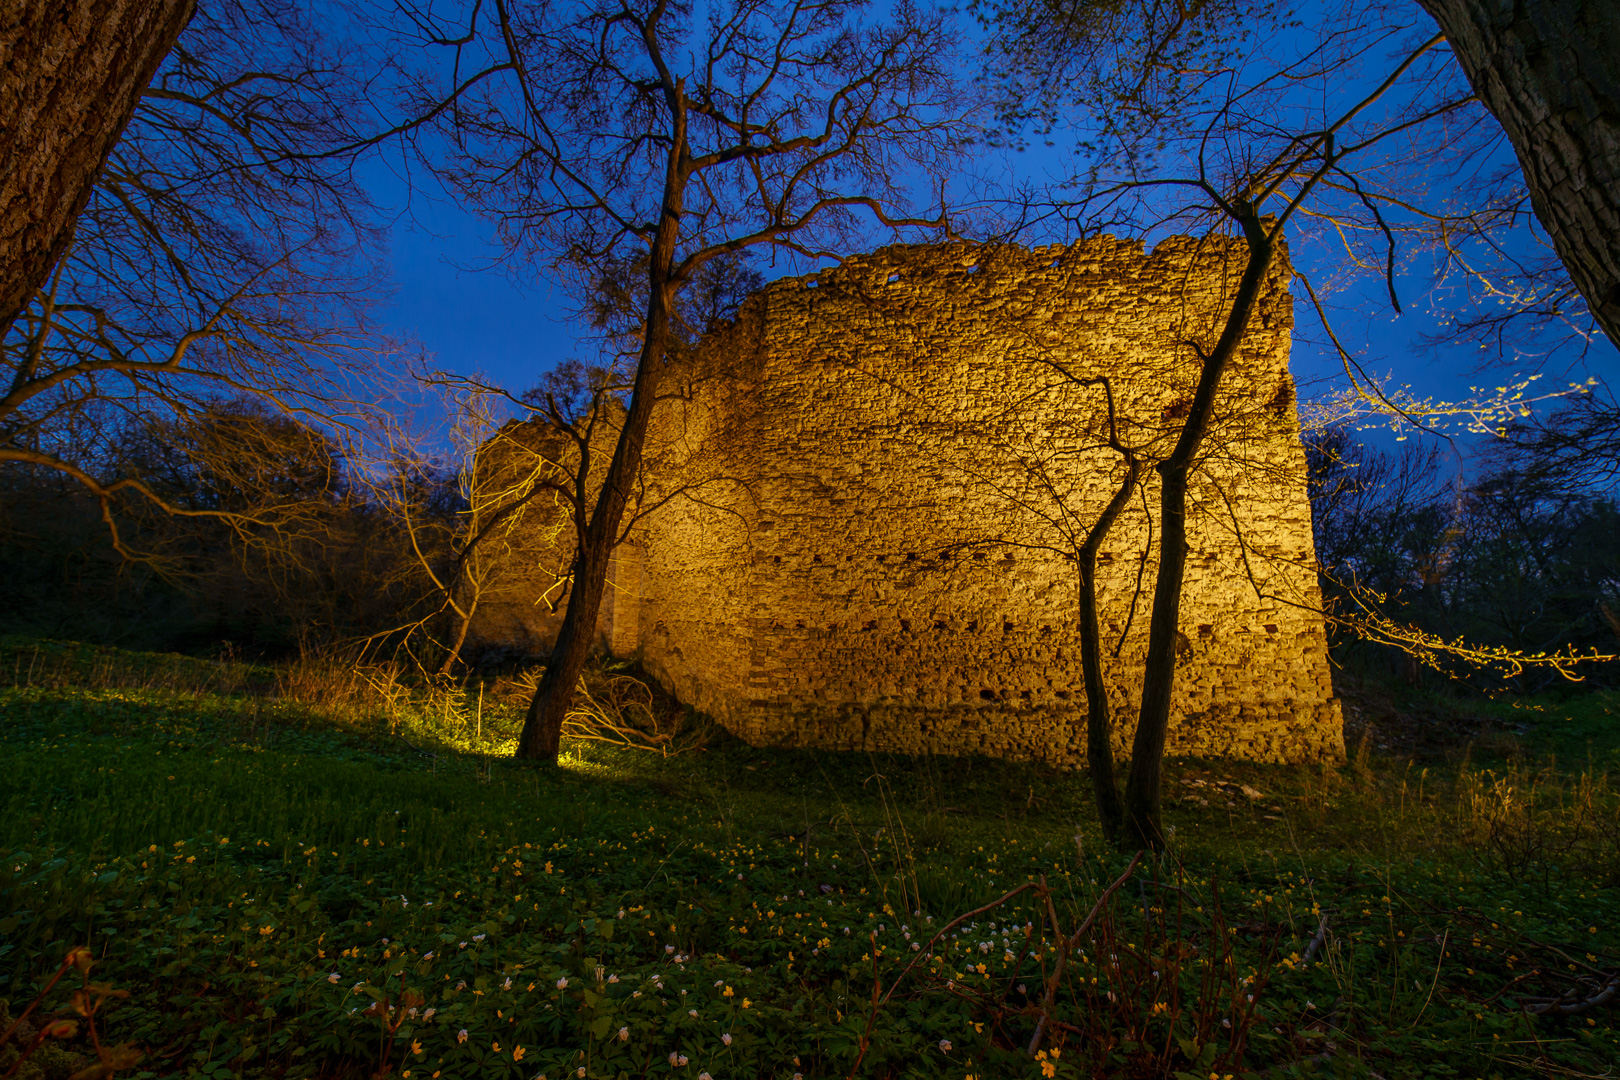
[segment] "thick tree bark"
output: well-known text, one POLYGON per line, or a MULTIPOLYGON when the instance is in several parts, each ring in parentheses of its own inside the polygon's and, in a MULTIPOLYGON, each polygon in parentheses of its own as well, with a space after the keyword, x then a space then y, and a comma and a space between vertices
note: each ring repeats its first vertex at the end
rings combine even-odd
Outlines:
POLYGON ((1121 834, 1123 809, 1114 776, 1114 762, 1111 743, 1111 717, 1102 665, 1096 582, 1096 561, 1102 543, 1128 502, 1143 471, 1141 461, 1133 455, 1127 455, 1127 474, 1116 493, 1089 532, 1077 556, 1081 587, 1079 608, 1082 664, 1088 711, 1087 722, 1087 760, 1097 809, 1105 840, 1115 842, 1121 834))
POLYGON ((1613 345, 1620 349, 1620 2, 1607 0, 1419 0, 1442 29, 1478 97, 1501 123, 1519 159, 1535 212, 1572 278, 1613 345))
POLYGON ((41 288, 70 240, 73 222, 85 206, 106 158, 131 118, 140 97, 192 15, 194 0, 15 0, 0 9, 0 339, 4 336, 36 291, 41 288))
POLYGON ((1123 828, 1117 844, 1120 850, 1161 849, 1164 842, 1161 824, 1162 765, 1173 693, 1180 605, 1186 558, 1186 495, 1198 450, 1207 431, 1222 375, 1241 344, 1270 268, 1275 246, 1263 222, 1251 209, 1238 215, 1248 244, 1248 257, 1233 303, 1215 347, 1201 357, 1200 375, 1190 412, 1170 456, 1156 467, 1162 478, 1160 547, 1139 716, 1126 786, 1123 828))

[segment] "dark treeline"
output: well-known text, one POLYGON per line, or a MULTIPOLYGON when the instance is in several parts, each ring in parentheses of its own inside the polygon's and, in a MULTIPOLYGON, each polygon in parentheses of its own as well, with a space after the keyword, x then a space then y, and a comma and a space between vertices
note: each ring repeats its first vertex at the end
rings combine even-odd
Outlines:
MULTIPOLYGON (((1372 610, 1447 641, 1502 647, 1518 653, 1549 653, 1573 647, 1577 651, 1620 653, 1620 409, 1596 394, 1582 396, 1539 423, 1523 422, 1482 446, 1473 477, 1464 481, 1435 442, 1409 442, 1396 453, 1365 446, 1344 428, 1329 428, 1306 438, 1314 529, 1328 610, 1352 617, 1372 610)), ((1420 681, 1424 667, 1412 651, 1363 641, 1339 627, 1336 644, 1340 661, 1369 670, 1393 671, 1410 682, 1420 681)), ((1542 667, 1493 674, 1475 669, 1458 658, 1441 658, 1440 668, 1480 689, 1544 690, 1567 682, 1557 671, 1542 667)), ((1577 667, 1587 686, 1620 685, 1620 661, 1577 667)))
MULTIPOLYGON (((179 513, 168 513, 133 491, 103 507, 76 481, 50 469, 14 467, 0 473, 0 631, 124 644, 146 649, 213 652, 228 644, 241 654, 274 658, 302 650, 324 651, 371 642, 373 654, 397 643, 405 628, 434 615, 436 599, 402 517, 374 498, 375 484, 359 482, 340 446, 319 431, 250 399, 232 398, 186 420, 149 420, 122 426, 99 470, 107 481, 136 474, 179 513)), ((449 542, 463 507, 455 468, 428 460, 401 458, 390 463, 395 489, 408 488, 418 547, 430 564, 446 565, 453 557, 449 542)))

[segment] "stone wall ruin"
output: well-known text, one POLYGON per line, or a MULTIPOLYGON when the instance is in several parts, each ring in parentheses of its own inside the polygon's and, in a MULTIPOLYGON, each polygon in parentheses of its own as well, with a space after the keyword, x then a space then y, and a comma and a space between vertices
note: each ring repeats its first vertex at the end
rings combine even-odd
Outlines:
MULTIPOLYGON (((1171 237, 1153 248, 1105 236, 1066 247, 945 245, 889 247, 811 276, 774 282, 749 299, 733 322, 709 333, 675 380, 686 392, 659 407, 649 439, 649 490, 666 499, 619 549, 600 628, 613 653, 635 656, 672 691, 753 743, 1032 758, 1077 765, 1084 757, 1085 700, 1079 657, 1073 553, 1125 471, 1104 440, 1108 414, 1105 375, 1122 439, 1167 455, 1198 374, 1193 343, 1213 343, 1244 263, 1241 240, 1171 237)), ((1218 413, 1194 485, 1170 753, 1285 762, 1343 756, 1342 720, 1332 693, 1288 352, 1292 318, 1286 262, 1274 269, 1246 340, 1223 385, 1218 413)), ((1099 563, 1100 613, 1119 747, 1134 726, 1152 598, 1157 479, 1153 473, 1104 546, 1099 563)), ((521 610, 521 574, 490 612, 521 610)), ((474 633, 500 638, 492 620, 474 633)))

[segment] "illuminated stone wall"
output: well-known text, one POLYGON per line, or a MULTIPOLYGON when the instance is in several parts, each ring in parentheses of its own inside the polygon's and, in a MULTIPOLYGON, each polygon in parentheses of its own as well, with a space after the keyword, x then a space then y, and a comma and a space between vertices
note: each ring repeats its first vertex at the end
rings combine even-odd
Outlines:
MULTIPOLYGON (((1104 237, 1065 248, 958 246, 890 247, 811 277, 775 282, 748 301, 735 322, 710 334, 682 374, 688 399, 661 406, 650 442, 666 495, 688 479, 695 485, 649 516, 619 557, 625 567, 603 634, 678 693, 751 742, 1081 761, 1085 706, 1074 606, 1078 589, 1072 554, 1124 471, 1104 442, 1108 413, 1104 386, 1080 382, 1106 375, 1122 439, 1166 456, 1198 374, 1193 344, 1212 345, 1243 264, 1240 242, 1172 237, 1147 254, 1139 244, 1104 237)), ((1294 761, 1343 755, 1342 724, 1332 689, 1316 591, 1311 527, 1288 356, 1292 316, 1285 265, 1274 273, 1240 355, 1229 372, 1195 488, 1170 753, 1294 761)), ((1150 516, 1157 513, 1157 482, 1149 482, 1114 529, 1100 557, 1101 610, 1118 745, 1134 725, 1154 579, 1150 516)))

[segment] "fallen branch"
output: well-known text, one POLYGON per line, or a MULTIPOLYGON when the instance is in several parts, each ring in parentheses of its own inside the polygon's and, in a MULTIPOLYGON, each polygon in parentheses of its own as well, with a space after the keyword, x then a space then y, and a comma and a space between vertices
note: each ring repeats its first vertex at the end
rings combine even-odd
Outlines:
POLYGON ((400 735, 394 732, 390 732, 393 737, 398 739, 408 747, 422 757, 434 760, 438 760, 438 755, 422 750, 400 735))
POLYGON ((874 978, 871 1005, 864 1030, 860 1040, 859 1051, 846 1080, 853 1080, 869 1047, 871 1032, 880 1006, 879 995, 881 988, 881 981, 877 971, 878 949, 875 930, 869 935, 870 953, 874 978))
POLYGON ((1595 986, 1596 980, 1582 978, 1583 987, 1569 991, 1557 998, 1522 998, 1519 1003, 1524 1012, 1531 1015, 1574 1015, 1608 1003, 1620 992, 1620 971, 1610 974, 1606 982, 1595 986), (1584 998, 1578 997, 1581 988, 1591 992, 1584 998))
MULTIPOLYGON (((1068 953, 1076 947, 1081 937, 1097 918, 1106 902, 1132 875, 1145 852, 1138 850, 1123 873, 1101 894, 1086 918, 1072 936, 1065 939, 1057 922, 1056 912, 1047 896, 1048 910, 1060 947, 1053 974, 1045 989, 1041 1014, 1027 1052, 1032 1057, 1036 1054, 1049 1024, 1049 1016, 1062 975, 1068 953)), ((1041 885, 1044 892, 1044 877, 1041 885)))
POLYGON ((1328 917, 1324 914, 1321 919, 1318 930, 1309 943, 1302 957, 1301 964, 1309 964, 1325 942, 1328 926, 1328 917))

